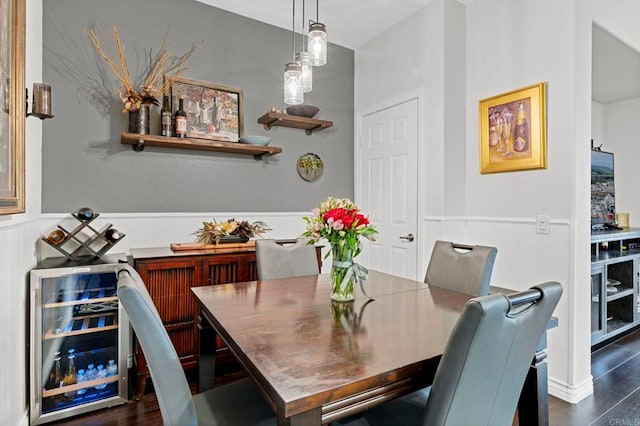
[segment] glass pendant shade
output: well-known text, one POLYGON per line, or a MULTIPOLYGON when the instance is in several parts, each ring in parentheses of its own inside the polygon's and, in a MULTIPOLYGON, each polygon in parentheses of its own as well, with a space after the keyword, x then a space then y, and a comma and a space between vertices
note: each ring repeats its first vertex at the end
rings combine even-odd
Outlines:
POLYGON ((310 56, 310 61, 313 66, 322 66, 326 64, 327 60, 327 37, 326 28, 324 24, 317 22, 312 22, 309 27, 308 38, 308 52, 310 56))
POLYGON ((302 104, 304 100, 303 95, 302 69, 300 65, 294 62, 285 65, 284 78, 284 103, 291 105, 295 105, 302 104))
POLYGON ((313 88, 313 69, 311 63, 309 59, 309 54, 303 51, 296 54, 295 58, 296 62, 301 66, 302 76, 303 92, 306 93, 311 92, 313 88))

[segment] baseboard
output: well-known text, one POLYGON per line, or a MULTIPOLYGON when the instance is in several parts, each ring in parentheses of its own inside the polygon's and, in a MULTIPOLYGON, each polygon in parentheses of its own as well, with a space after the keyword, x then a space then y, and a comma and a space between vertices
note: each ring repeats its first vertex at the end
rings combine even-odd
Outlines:
POLYGON ((548 393, 567 402, 574 404, 593 394, 593 380, 590 375, 589 378, 575 386, 566 385, 568 384, 561 382, 549 377, 548 384, 548 393))
POLYGON ((20 426, 29 426, 29 419, 28 412, 25 412, 21 420, 18 424, 20 426))

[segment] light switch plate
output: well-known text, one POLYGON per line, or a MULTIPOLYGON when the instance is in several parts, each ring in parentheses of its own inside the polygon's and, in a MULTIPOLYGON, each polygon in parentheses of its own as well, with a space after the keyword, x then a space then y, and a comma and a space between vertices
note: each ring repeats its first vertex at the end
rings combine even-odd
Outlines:
POLYGON ((550 232, 550 216, 546 215, 537 215, 536 218, 536 233, 539 234, 549 234, 550 232))

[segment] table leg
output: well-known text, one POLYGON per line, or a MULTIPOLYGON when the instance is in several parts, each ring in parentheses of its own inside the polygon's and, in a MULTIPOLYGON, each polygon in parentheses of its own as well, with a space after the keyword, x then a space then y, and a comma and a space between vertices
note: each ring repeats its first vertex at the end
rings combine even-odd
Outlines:
POLYGON ((211 326, 206 318, 200 313, 197 318, 197 324, 199 337, 198 340, 198 350, 199 358, 198 367, 199 371, 198 380, 198 387, 197 392, 200 393, 213 387, 215 372, 216 335, 215 331, 211 326))
POLYGON ((530 425, 547 426, 549 422, 548 415, 548 379, 546 357, 547 359, 546 344, 546 332, 542 338, 534 356, 525 381, 518 405, 518 416, 520 425, 530 425))
POLYGON ((286 418, 279 411, 277 418, 277 422, 278 426, 298 426, 319 425, 321 424, 322 414, 322 410, 319 406, 318 408, 286 418))

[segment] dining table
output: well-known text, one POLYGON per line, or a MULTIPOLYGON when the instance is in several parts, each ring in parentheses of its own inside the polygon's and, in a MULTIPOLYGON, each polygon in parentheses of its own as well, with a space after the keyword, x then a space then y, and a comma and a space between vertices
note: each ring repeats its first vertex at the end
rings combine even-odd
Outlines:
MULTIPOLYGON (((199 332, 199 365, 198 392, 213 387, 215 374, 216 337, 221 338, 255 384, 274 411, 279 425, 320 425, 332 422, 426 387, 432 383, 439 361, 452 330, 470 296, 417 281, 371 270, 364 284, 368 297, 357 288, 354 302, 335 302, 330 299, 330 274, 324 274, 300 277, 197 287, 191 289, 199 308, 196 321, 199 332)), ((532 362, 518 405, 517 416, 522 424, 548 425, 546 350, 546 331, 532 362)), ((492 291, 513 292, 494 287, 492 291)))

